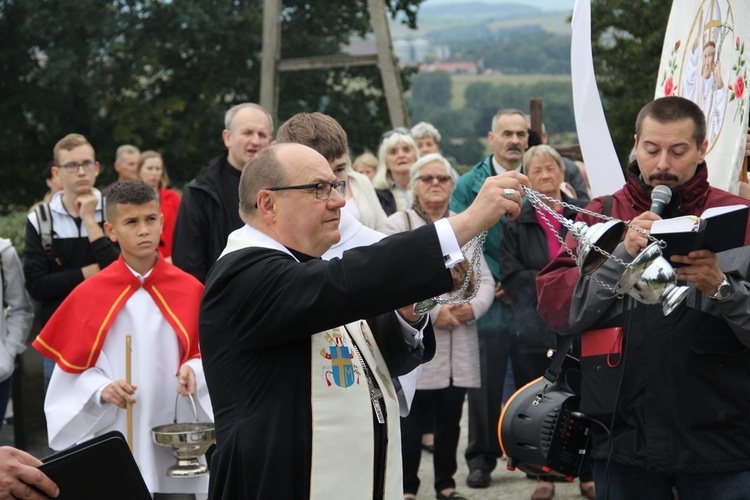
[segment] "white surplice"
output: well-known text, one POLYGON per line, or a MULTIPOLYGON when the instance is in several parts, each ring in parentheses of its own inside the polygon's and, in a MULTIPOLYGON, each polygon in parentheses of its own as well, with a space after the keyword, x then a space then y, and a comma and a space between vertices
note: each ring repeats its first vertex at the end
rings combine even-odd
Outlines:
MULTIPOLYGON (((133 409, 133 454, 151 493, 196 493, 203 499, 208 491, 208 475, 194 478, 171 478, 166 475, 166 470, 177 462, 171 449, 153 443, 151 433, 153 427, 173 423, 175 416, 176 388, 180 357, 180 346, 175 331, 164 318, 153 300, 144 289, 140 287, 123 307, 108 332, 95 366, 79 374, 68 373, 55 366, 44 403, 50 447, 59 450, 115 429, 126 435, 126 410, 109 403, 101 403, 101 391, 110 383, 126 377, 125 335, 131 334, 132 353, 131 358, 132 384, 137 387, 133 409)), ((200 358, 186 362, 195 372, 197 385, 195 400, 199 422, 213 421, 213 414, 200 358)), ((180 397, 177 403, 177 422, 195 422, 195 417, 188 398, 180 397)))

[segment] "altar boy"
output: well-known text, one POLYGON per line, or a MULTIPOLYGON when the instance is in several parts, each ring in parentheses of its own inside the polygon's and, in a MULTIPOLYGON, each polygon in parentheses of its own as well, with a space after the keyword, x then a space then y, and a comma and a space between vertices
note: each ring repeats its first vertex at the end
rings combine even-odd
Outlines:
MULTIPOLYGON (((207 476, 192 478, 171 478, 166 475, 167 469, 177 462, 170 449, 152 443, 151 428, 174 421, 177 395, 195 395, 199 421, 213 420, 199 352, 197 331, 199 303, 204 285, 158 256, 157 250, 163 221, 155 191, 141 181, 124 181, 108 193, 105 229, 110 239, 120 245, 121 257, 95 276, 79 285, 60 306, 33 343, 36 349, 56 362, 44 405, 46 415, 50 448, 61 449, 111 430, 117 430, 127 435, 126 403, 133 403, 133 453, 149 490, 159 494, 198 494, 201 499, 208 491, 207 476), (126 337, 131 334, 131 383, 126 382, 126 337)), ((180 397, 177 417, 180 422, 196 420, 190 402, 180 397)))

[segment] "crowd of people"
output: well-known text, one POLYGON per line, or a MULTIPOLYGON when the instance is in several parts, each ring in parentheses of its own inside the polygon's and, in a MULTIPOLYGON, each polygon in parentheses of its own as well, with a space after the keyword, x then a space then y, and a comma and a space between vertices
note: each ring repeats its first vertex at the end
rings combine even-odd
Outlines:
MULTIPOLYGON (((460 487, 487 488, 503 455, 496 430, 503 403, 514 390, 543 375, 549 363, 546 353, 568 334, 618 343, 621 360, 606 370, 585 360, 578 345, 572 354, 581 358, 582 412, 601 424, 592 426, 592 452, 580 475, 580 492, 587 498, 627 499, 637 497, 742 498, 750 488, 745 425, 750 388, 745 382, 750 353, 750 222, 743 247, 716 255, 705 249, 672 257, 677 279, 689 286, 688 298, 671 314, 613 292, 620 262, 631 262, 648 243, 642 232, 627 229, 611 260, 585 278, 563 246, 576 250, 576 243, 557 219, 541 215, 524 197, 526 187, 543 194, 548 209, 564 218, 598 222, 577 208, 619 217, 648 232, 656 219, 701 214, 707 207, 750 203, 707 184, 706 121, 700 108, 685 99, 667 96, 644 106, 635 127, 635 161, 627 167, 627 186, 610 196, 592 199, 581 168, 548 145, 546 133, 532 134, 525 113, 503 108, 492 119, 487 137, 491 151, 462 176, 440 152, 440 132, 428 122, 383 133, 376 155, 366 152, 353 159, 342 124, 322 113, 301 113, 288 118, 275 133, 271 115, 258 104, 242 103, 227 109, 222 137, 226 150, 208 162, 180 194, 171 188, 162 155, 123 144, 116 153, 117 180, 99 191, 95 186, 100 169, 93 146, 80 134, 68 134, 56 144, 45 176, 50 192, 27 216, 23 265, 8 241, 0 239, 3 314, 0 318, 0 411, 7 402, 15 357, 25 349, 32 318, 30 297, 38 302, 42 329, 32 345, 45 356, 45 408, 50 446, 58 450, 114 429, 128 435, 147 488, 157 498, 417 498, 419 463, 432 453, 435 498, 461 500, 460 487), (195 418, 215 423, 217 444, 210 458, 210 476, 174 479, 165 475, 172 451, 151 443, 150 428, 176 418, 174 396, 195 400, 195 418), (463 453, 470 472, 461 484, 456 477, 461 415, 468 401, 468 444, 463 453), (661 216, 651 212, 650 191, 659 184, 675 192, 661 216), (432 296, 440 299, 428 312, 413 306, 432 296)), ((19 450, 3 447, 0 451, 0 498, 55 498, 57 487, 35 468, 39 461, 19 450)), ((538 476, 529 496, 534 500, 554 498, 556 476, 538 476)))

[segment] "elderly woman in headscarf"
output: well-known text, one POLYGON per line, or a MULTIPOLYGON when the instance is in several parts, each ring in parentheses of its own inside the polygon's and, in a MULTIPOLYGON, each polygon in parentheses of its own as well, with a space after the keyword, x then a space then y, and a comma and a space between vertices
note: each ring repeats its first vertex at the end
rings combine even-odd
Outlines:
MULTIPOLYGON (((460 298, 473 297, 470 301, 459 305, 438 305, 430 311, 436 338, 436 352, 432 361, 422 365, 410 414, 402 420, 402 446, 405 498, 415 498, 419 487, 418 469, 421 456, 421 442, 425 419, 434 414, 434 449, 435 489, 437 498, 459 500, 465 498, 456 491, 453 476, 457 470, 456 454, 460 430, 459 424, 467 388, 480 387, 478 338, 475 321, 488 310, 494 299, 495 284, 481 250, 472 242, 463 249, 466 260, 453 268, 454 291, 462 289, 476 249, 478 259, 474 264, 468 286, 460 298)), ((392 214, 380 228, 381 232, 392 234, 422 226, 453 214, 448 208, 456 178, 449 162, 439 154, 429 154, 416 161, 411 168, 409 185, 413 188, 414 198, 410 208, 392 214)))
MULTIPOLYGON (((564 238, 567 229, 548 212, 545 219, 530 203, 526 202, 519 216, 514 220, 506 222, 500 244, 499 265, 504 290, 512 300, 514 312, 514 339, 511 349, 511 359, 516 387, 522 387, 531 381, 543 375, 550 363, 546 354, 548 349, 557 347, 557 334, 547 327, 537 312, 536 276, 557 254, 561 246, 558 236, 564 238)), ((533 189, 547 197, 544 202, 549 209, 572 221, 578 213, 572 208, 564 206, 562 202, 579 207, 585 207, 586 201, 570 198, 563 190, 565 166, 561 157, 554 148, 547 145, 538 145, 528 149, 523 158, 524 171, 528 177, 533 189)), ((532 500, 552 499, 554 495, 554 484, 551 477, 540 476, 532 500)), ((595 498, 593 478, 589 469, 588 475, 582 470, 580 492, 588 498, 595 498)))
POLYGON ((378 164, 376 173, 372 181, 382 207, 387 216, 399 210, 406 210, 412 205, 412 194, 409 187, 410 175, 410 170, 415 161, 419 158, 419 152, 415 142, 406 129, 397 129, 385 133, 378 150, 378 164))

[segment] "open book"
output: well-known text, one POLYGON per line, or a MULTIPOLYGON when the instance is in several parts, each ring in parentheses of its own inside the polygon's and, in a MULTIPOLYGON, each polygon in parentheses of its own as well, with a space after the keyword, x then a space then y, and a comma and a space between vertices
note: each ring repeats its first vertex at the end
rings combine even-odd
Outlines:
POLYGON ((651 229, 651 235, 666 242, 666 248, 662 249, 664 257, 668 259, 672 255, 686 255, 691 251, 699 249, 707 249, 715 253, 742 246, 744 242, 750 207, 745 205, 733 205, 707 209, 701 217, 693 216, 685 216, 655 221, 651 229))

